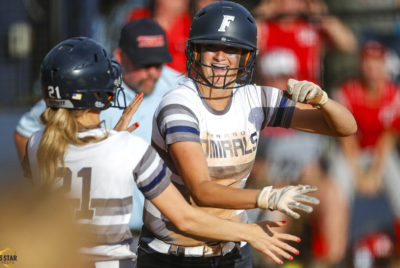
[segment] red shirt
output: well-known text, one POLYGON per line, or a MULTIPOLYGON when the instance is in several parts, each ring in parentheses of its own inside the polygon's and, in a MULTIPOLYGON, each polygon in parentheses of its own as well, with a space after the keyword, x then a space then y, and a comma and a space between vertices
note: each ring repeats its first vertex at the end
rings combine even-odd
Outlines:
POLYGON ((367 98, 367 90, 360 80, 356 79, 352 79, 343 83, 338 92, 338 100, 350 110, 354 116, 358 126, 358 131, 357 135, 361 148, 371 147, 374 148, 380 135, 386 130, 391 128, 398 112, 399 108, 399 88, 395 83, 388 81, 377 97, 372 100, 367 98))
POLYGON ((289 28, 284 27, 276 21, 266 20, 258 25, 258 46, 261 55, 265 51, 280 47, 290 49, 295 53, 299 64, 298 69, 298 79, 311 81, 317 83, 321 82, 319 77, 321 64, 321 51, 323 39, 322 35, 315 25, 303 19, 300 19, 292 23, 289 28))
MULTIPOLYGON (((168 48, 172 58, 172 62, 165 64, 172 68, 181 73, 185 72, 186 68, 186 56, 185 54, 186 42, 188 38, 191 22, 191 18, 188 12, 176 17, 174 21, 170 24, 168 29, 164 29, 167 38, 168 48)), ((127 14, 126 22, 129 22, 139 18, 147 17, 151 17, 151 13, 149 9, 145 8, 139 8, 133 10, 127 14)))

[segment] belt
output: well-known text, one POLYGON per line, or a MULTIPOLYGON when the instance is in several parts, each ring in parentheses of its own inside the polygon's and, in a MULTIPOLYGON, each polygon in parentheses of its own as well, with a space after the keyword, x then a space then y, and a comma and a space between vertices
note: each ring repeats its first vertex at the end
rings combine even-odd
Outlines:
POLYGON ((235 248, 240 248, 248 243, 244 241, 240 242, 218 242, 201 246, 187 247, 176 245, 166 243, 156 238, 155 238, 147 245, 151 248, 159 253, 168 254, 179 256, 192 257, 207 257, 222 256, 230 252, 235 248))

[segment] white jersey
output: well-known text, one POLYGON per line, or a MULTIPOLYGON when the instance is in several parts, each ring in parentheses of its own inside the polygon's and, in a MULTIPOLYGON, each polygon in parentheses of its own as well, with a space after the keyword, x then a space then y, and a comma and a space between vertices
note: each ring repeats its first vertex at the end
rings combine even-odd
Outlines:
MULTIPOLYGON (((194 205, 187 189, 178 174, 167 151, 170 144, 181 141, 197 142, 201 144, 207 161, 211 178, 221 184, 238 188, 243 188, 254 163, 260 130, 266 126, 289 127, 291 120, 295 103, 281 96, 281 90, 270 87, 263 87, 255 85, 247 85, 234 89, 225 110, 217 111, 210 106, 190 78, 183 80, 172 90, 166 94, 157 109, 153 120, 152 145, 164 160, 173 173, 171 179, 184 196, 194 205)), ((142 234, 144 240, 149 243, 154 235, 168 243, 188 246, 193 246, 201 244, 210 240, 199 240, 182 234, 176 227, 162 219, 161 214, 149 202, 145 201, 144 221, 146 228, 150 230, 153 234, 142 234)), ((209 208, 201 207, 206 211, 222 218, 236 221, 247 222, 247 216, 244 210, 236 210, 209 208)))
MULTIPOLYGON (((88 248, 81 248, 82 252, 92 256, 94 261, 126 259, 135 259, 136 255, 128 249, 132 238, 128 223, 131 217, 132 205, 133 183, 137 183, 138 187, 145 197, 150 200, 160 194, 170 183, 170 172, 153 148, 142 139, 132 135, 128 132, 118 132, 111 130, 107 138, 99 142, 92 143, 82 146, 69 145, 65 154, 65 160, 66 172, 64 178, 58 179, 55 183, 57 187, 65 187, 72 199, 76 201, 75 215, 78 221, 96 240, 97 246, 88 248)), ((39 178, 36 155, 43 132, 39 131, 32 135, 28 143, 27 154, 31 176, 34 184, 39 184, 39 178)), ((79 133, 80 136, 104 136, 106 131, 103 127, 79 133)))

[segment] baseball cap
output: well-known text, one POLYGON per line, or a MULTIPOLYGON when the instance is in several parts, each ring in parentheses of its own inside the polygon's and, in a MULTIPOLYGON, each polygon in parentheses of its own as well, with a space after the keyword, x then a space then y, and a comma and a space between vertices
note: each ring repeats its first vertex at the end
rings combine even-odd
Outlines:
POLYGON ((137 66, 145 66, 151 64, 163 64, 171 61, 172 59, 167 46, 166 36, 164 31, 153 19, 147 18, 140 18, 126 24, 122 28, 119 42, 119 46, 128 56, 133 63, 137 66))
POLYGON ((387 48, 386 46, 379 42, 374 40, 371 40, 366 42, 362 45, 361 52, 362 57, 366 57, 383 58, 386 56, 387 48))

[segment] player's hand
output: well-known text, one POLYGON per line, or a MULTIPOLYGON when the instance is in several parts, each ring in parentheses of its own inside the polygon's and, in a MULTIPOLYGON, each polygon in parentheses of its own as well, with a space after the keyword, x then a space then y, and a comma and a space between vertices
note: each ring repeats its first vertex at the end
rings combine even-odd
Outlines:
POLYGON ((300 215, 296 212, 292 209, 297 209, 309 213, 314 209, 310 206, 303 204, 302 202, 315 205, 319 204, 319 199, 306 195, 306 193, 313 192, 317 190, 317 186, 303 185, 298 185, 296 186, 288 186, 281 188, 274 189, 272 186, 264 187, 258 195, 257 198, 257 204, 259 208, 274 210, 279 210, 287 215, 296 219, 300 218, 300 215))
POLYGON ((130 132, 134 131, 139 125, 137 122, 129 126, 129 122, 130 123, 133 116, 139 107, 143 99, 143 93, 139 93, 141 94, 137 94, 130 104, 126 107, 120 119, 114 128, 114 130, 119 131, 127 130, 130 132))
POLYGON ((282 257, 292 261, 293 258, 291 254, 299 255, 299 251, 284 241, 284 240, 289 241, 300 242, 300 238, 296 236, 288 234, 277 232, 274 227, 281 227, 286 224, 283 222, 277 222, 264 221, 253 224, 256 228, 248 237, 247 241, 251 246, 269 257, 274 261, 279 264, 284 264, 280 258, 282 257))
POLYGON ((288 79, 287 86, 287 90, 283 90, 283 96, 294 101, 313 105, 314 106, 323 106, 328 100, 328 94, 317 85, 311 82, 307 81, 300 81, 290 78, 292 79, 288 79))

